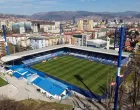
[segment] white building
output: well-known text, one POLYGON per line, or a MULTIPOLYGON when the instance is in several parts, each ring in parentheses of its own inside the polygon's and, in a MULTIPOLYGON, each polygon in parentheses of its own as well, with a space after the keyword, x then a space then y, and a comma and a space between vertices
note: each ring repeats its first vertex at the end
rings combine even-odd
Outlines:
POLYGON ((87 40, 87 45, 88 47, 101 48, 105 48, 107 44, 107 41, 99 39, 94 39, 92 40, 87 40))
POLYGON ((4 20, 0 22, 2 28, 2 25, 6 25, 6 21, 4 20))
POLYGON ((12 25, 16 22, 10 21, 9 20, 8 27, 11 31, 12 29, 12 25))
POLYGON ((32 26, 32 29, 35 34, 36 33, 38 32, 38 27, 36 23, 32 26))
POLYGON ((108 31, 108 29, 106 28, 104 28, 96 32, 95 33, 95 38, 101 38, 106 36, 108 31))
POLYGON ((24 30, 26 32, 31 31, 31 22, 16 22, 18 23, 13 23, 12 26, 12 31, 18 33, 24 33, 24 30))
POLYGON ((110 39, 111 38, 107 37, 107 44, 106 49, 109 50, 110 44, 110 39))
POLYGON ((25 28, 24 27, 20 27, 20 34, 26 33, 25 32, 25 28))
POLYGON ((28 39, 29 38, 20 34, 14 34, 10 36, 7 36, 7 42, 13 45, 16 45, 26 48, 30 46, 30 40, 28 39))
POLYGON ((30 39, 31 47, 34 49, 44 48, 46 46, 46 42, 45 38, 41 37, 43 38, 39 37, 41 38, 35 37, 31 37, 33 38, 28 38, 30 39))
POLYGON ((60 33, 60 22, 56 22, 53 24, 46 24, 42 27, 44 27, 44 32, 55 33, 60 33))

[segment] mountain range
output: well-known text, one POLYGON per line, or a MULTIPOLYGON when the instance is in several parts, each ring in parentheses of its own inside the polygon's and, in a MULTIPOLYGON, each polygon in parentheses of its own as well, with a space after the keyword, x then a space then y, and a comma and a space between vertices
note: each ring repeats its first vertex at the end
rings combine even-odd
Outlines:
POLYGON ((37 13, 32 15, 31 18, 34 18, 44 20, 72 20, 74 16, 76 18, 81 18, 91 16, 101 17, 105 19, 110 18, 116 18, 114 17, 124 18, 129 17, 129 18, 133 17, 137 17, 140 18, 140 12, 131 11, 121 12, 115 12, 117 13, 109 12, 96 12, 80 11, 55 11, 51 12, 45 12, 37 13))
POLYGON ((119 12, 96 12, 80 11, 53 11, 49 12, 44 12, 36 13, 32 15, 28 16, 30 15, 22 15, 6 14, 0 14, 0 17, 4 15, 9 16, 11 16, 19 18, 29 18, 43 20, 57 20, 55 21, 60 20, 58 21, 63 20, 72 20, 74 18, 79 18, 90 17, 94 16, 103 18, 104 19, 119 17, 120 18, 140 18, 140 12, 133 11, 119 12))

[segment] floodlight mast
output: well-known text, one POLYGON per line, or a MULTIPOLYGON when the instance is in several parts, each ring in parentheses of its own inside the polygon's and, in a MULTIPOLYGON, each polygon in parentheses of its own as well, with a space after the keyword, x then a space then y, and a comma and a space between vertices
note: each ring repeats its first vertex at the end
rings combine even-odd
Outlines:
POLYGON ((119 50, 118 63, 117 73, 116 80, 116 86, 115 95, 114 106, 114 110, 118 110, 118 99, 119 93, 120 79, 120 74, 121 68, 121 64, 122 60, 121 62, 122 58, 122 54, 123 44, 123 40, 125 35, 125 31, 123 30, 125 30, 123 26, 122 26, 120 30, 120 41, 119 50))
POLYGON ((8 47, 7 41, 6 38, 6 34, 5 27, 6 26, 2 25, 2 28, 4 39, 6 51, 7 56, 8 55, 10 55, 10 53, 8 47))
POLYGON ((62 24, 60 22, 60 44, 62 44, 63 43, 62 38, 62 32, 63 32, 62 28, 62 24))

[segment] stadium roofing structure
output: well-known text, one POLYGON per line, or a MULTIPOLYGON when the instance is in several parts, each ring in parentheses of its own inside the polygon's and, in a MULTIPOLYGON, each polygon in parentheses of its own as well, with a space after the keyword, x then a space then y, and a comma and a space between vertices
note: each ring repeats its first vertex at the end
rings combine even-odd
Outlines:
MULTIPOLYGON (((101 49, 89 47, 78 46, 66 44, 62 45, 58 45, 49 47, 47 47, 40 49, 31 50, 17 53, 5 56, 0 59, 5 63, 10 61, 14 61, 14 60, 22 58, 27 56, 36 54, 48 51, 55 50, 55 49, 68 48, 81 50, 93 52, 105 54, 118 56, 118 51, 112 50, 101 49)), ((125 52, 124 51, 122 56, 125 57, 129 57, 130 53, 125 52)))

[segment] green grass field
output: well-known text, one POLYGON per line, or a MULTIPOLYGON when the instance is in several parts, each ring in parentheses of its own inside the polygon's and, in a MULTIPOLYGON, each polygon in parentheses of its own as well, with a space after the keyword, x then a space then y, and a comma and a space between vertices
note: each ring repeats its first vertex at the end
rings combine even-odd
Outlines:
POLYGON ((5 86, 3 85, 9 84, 7 82, 0 77, 0 87, 5 86))
POLYGON ((46 62, 33 65, 32 68, 34 68, 41 71, 49 74, 56 77, 73 84, 81 87, 85 89, 89 88, 91 91, 95 93, 100 95, 102 94, 101 89, 101 88, 106 86, 107 82, 107 79, 111 79, 111 77, 114 77, 116 72, 116 68, 113 66, 103 64, 89 61, 90 60, 81 59, 71 56, 61 56, 56 59, 52 59, 46 62))

